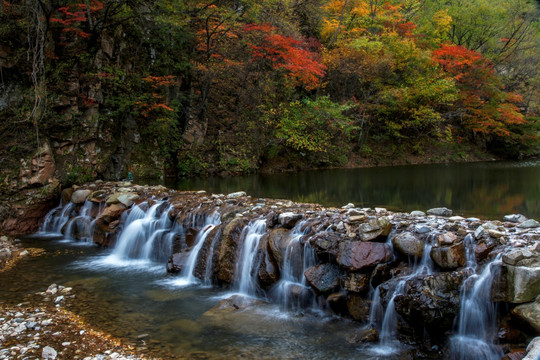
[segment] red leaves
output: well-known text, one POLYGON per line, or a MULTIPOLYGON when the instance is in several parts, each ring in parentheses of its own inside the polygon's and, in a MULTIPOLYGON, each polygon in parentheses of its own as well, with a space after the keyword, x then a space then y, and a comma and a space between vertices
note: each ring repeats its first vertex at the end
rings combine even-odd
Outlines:
POLYGON ((67 33, 71 33, 82 38, 87 38, 91 35, 77 27, 81 25, 80 24, 88 21, 87 16, 88 8, 92 14, 103 9, 104 5, 101 1, 92 0, 89 7, 84 3, 76 3, 78 4, 60 7, 56 10, 62 15, 58 17, 50 16, 50 22, 57 23, 63 27, 62 32, 67 33))
POLYGON ((308 89, 312 89, 316 87, 321 79, 324 75, 326 69, 325 65, 319 62, 317 54, 309 50, 308 46, 305 40, 299 40, 279 34, 275 33, 277 29, 269 24, 249 24, 244 27, 244 31, 250 33, 256 33, 260 37, 255 41, 248 41, 248 45, 252 51, 252 61, 267 60, 271 62, 272 68, 276 70, 281 69, 286 71, 286 76, 295 80, 295 85, 303 85, 308 89))

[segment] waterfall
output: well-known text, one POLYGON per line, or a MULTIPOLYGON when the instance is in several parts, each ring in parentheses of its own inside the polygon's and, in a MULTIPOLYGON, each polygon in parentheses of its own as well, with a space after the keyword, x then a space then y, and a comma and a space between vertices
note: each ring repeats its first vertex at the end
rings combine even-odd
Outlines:
POLYGON ((170 237, 166 235, 170 230, 172 226, 169 216, 169 207, 163 209, 165 203, 161 202, 157 202, 146 211, 143 210, 144 204, 134 206, 127 217, 125 218, 124 227, 111 254, 107 257, 106 262, 113 265, 121 265, 131 264, 132 260, 147 262, 156 260, 163 261, 171 254, 171 248, 170 237))
MULTIPOLYGON (((179 278, 175 279, 173 283, 178 286, 185 286, 197 284, 199 281, 193 273, 198 259, 199 253, 203 246, 208 236, 216 226, 221 223, 219 212, 215 212, 206 218, 204 228, 196 235, 195 244, 191 250, 188 258, 182 270, 179 278)), ((195 222, 197 218, 193 218, 193 222, 195 222)))
POLYGON ((92 216, 92 211, 95 204, 88 200, 87 199, 79 211, 78 215, 70 220, 67 225, 65 231, 65 235, 67 239, 74 240, 81 240, 85 242, 92 242, 93 231, 95 220, 92 216))
MULTIPOLYGON (((395 298, 404 293, 406 282, 421 274, 428 275, 432 273, 433 266, 430 254, 432 247, 432 243, 433 237, 429 236, 424 248, 423 255, 420 261, 414 264, 412 273, 402 278, 398 283, 386 307, 379 333, 379 343, 377 351, 384 354, 388 354, 394 352, 395 339, 398 326, 398 314, 395 308, 395 298)), ((382 314, 380 302, 380 290, 377 286, 372 303, 372 311, 370 314, 370 321, 372 324, 377 322, 376 318, 377 312, 382 314), (376 295, 379 299, 374 299, 376 295)))
POLYGON ((501 264, 501 255, 498 255, 492 262, 488 264, 480 274, 475 274, 469 277, 462 285, 461 304, 460 312, 457 319, 458 329, 458 333, 450 338, 450 348, 451 358, 457 360, 498 360, 505 354, 494 344, 494 340, 496 333, 496 306, 491 300, 491 288, 493 281, 499 274, 495 270, 496 266, 501 264))
POLYGON ((46 216, 44 222, 40 228, 40 232, 50 234, 61 235, 63 226, 69 221, 71 214, 75 208, 75 204, 70 202, 63 207, 61 201, 58 206, 50 211, 46 216))
POLYGON ((256 296, 257 288, 257 276, 255 262, 259 242, 266 230, 266 220, 259 219, 249 223, 243 230, 243 245, 240 252, 239 261, 236 267, 234 288, 242 294, 249 296, 256 296))
POLYGON ((309 232, 309 227, 302 230, 303 225, 305 225, 305 221, 301 221, 292 230, 285 250, 283 262, 281 265, 281 277, 278 283, 274 285, 270 293, 271 297, 275 298, 278 303, 286 309, 298 310, 309 304, 309 300, 314 298, 314 294, 311 288, 306 285, 306 280, 304 274, 308 267, 315 265, 315 256, 314 251, 307 241, 302 245, 301 238, 309 232), (299 257, 302 257, 301 269, 295 261, 299 257))

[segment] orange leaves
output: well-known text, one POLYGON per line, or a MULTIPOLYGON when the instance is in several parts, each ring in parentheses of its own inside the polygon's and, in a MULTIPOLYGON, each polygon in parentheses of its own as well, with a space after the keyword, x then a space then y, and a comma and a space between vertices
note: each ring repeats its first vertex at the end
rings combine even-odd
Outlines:
POLYGON ((248 40, 248 45, 252 52, 252 61, 266 60, 270 62, 273 69, 277 70, 281 69, 286 71, 286 77, 293 79, 295 85, 302 85, 309 89, 315 88, 319 83, 320 79, 324 76, 326 68, 324 64, 320 63, 317 54, 309 50, 308 46, 305 40, 299 40, 279 34, 275 33, 276 28, 268 24, 248 24, 243 29, 248 33, 254 33, 255 37, 248 40))
MULTIPOLYGON (((139 107, 140 114, 147 119, 152 115, 156 115, 163 112, 173 112, 175 111, 168 103, 165 97, 157 92, 152 92, 144 96, 144 98, 134 103, 139 107)), ((158 76, 150 75, 142 79, 145 83, 149 84, 154 91, 166 92, 168 88, 179 84, 179 81, 177 77, 172 75, 158 76)))
POLYGON ((167 87, 177 85, 179 82, 176 76, 170 75, 166 76, 148 76, 142 79, 146 82, 151 84, 152 88, 167 87))
POLYGON ((58 17, 50 16, 50 23, 56 23, 62 26, 62 32, 68 34, 73 34, 84 39, 90 37, 90 34, 82 30, 78 27, 83 23, 87 22, 88 9, 92 13, 102 10, 104 6, 103 2, 92 0, 89 7, 84 3, 78 3, 74 5, 59 7, 56 11, 62 14, 58 17))

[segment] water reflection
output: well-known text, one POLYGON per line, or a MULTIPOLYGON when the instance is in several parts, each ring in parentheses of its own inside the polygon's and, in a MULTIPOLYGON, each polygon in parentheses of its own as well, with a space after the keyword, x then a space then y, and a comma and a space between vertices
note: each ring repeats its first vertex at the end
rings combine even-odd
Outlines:
POLYGON ((268 175, 250 175, 238 177, 215 177, 184 179, 173 186, 181 190, 198 190, 202 189, 215 193, 227 193, 242 190, 255 197, 261 197, 290 199, 295 201, 320 203, 324 205, 341 206, 350 202, 363 207, 385 207, 392 210, 411 211, 443 206, 453 209, 455 213, 467 216, 500 219, 504 215, 512 213, 520 213, 532 218, 540 218, 540 160, 527 162, 499 162, 456 164, 420 165, 351 169, 337 169, 268 175))

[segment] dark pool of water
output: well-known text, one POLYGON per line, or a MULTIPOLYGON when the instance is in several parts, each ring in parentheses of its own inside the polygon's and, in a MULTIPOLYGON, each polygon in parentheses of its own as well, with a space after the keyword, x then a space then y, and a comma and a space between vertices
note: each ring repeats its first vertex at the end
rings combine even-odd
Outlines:
POLYGON ((281 198, 296 201, 318 203, 329 206, 342 206, 350 202, 361 207, 385 207, 391 210, 407 211, 420 210, 443 206, 453 209, 455 213, 466 216, 476 216, 482 218, 500 219, 506 214, 521 213, 530 218, 540 218, 540 160, 526 162, 490 162, 455 164, 395 166, 387 167, 350 169, 337 169, 268 175, 259 174, 236 177, 213 177, 185 179, 174 185, 177 189, 188 190, 198 190, 202 189, 215 193, 228 193, 242 190, 255 197, 281 198))
POLYGON ((199 287, 181 288, 171 285, 171 276, 166 273, 163 264, 132 262, 121 266, 109 264, 105 261, 110 251, 90 245, 78 245, 72 242, 40 238, 23 239, 24 247, 36 247, 46 249, 42 255, 25 259, 13 269, 0 274, 0 302, 17 303, 23 301, 25 295, 45 290, 52 283, 75 287, 77 298, 76 305, 70 309, 82 316, 93 326, 124 339, 138 347, 144 346, 154 353, 165 358, 220 359, 256 358, 263 359, 377 359, 376 355, 369 355, 368 351, 348 343, 345 338, 359 329, 360 324, 327 316, 306 314, 301 316, 283 312, 273 305, 261 305, 245 310, 212 311, 213 307, 228 294, 223 290, 199 287))

